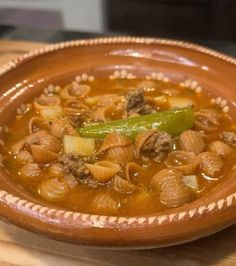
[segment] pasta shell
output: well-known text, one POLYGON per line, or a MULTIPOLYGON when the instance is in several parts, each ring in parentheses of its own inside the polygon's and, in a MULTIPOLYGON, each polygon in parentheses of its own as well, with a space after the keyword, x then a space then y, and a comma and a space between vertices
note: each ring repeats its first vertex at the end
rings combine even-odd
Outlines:
POLYGON ((61 119, 59 119, 52 121, 52 124, 50 130, 51 130, 51 134, 57 138, 63 138, 64 135, 69 135, 78 136, 78 133, 76 131, 68 121, 67 119, 63 118, 61 119))
POLYGON ((175 169, 181 171, 183 174, 188 175, 193 173, 196 169, 198 165, 197 156, 192 152, 178 151, 174 151, 169 153, 165 162, 165 165, 169 168, 175 169))
POLYGON ((90 109, 89 108, 89 107, 82 102, 77 100, 67 100, 64 104, 64 112, 66 115, 71 116, 77 115, 79 116, 83 114, 90 109))
POLYGON ((161 201, 163 205, 165 205, 169 207, 173 207, 180 206, 192 200, 192 192, 190 188, 184 184, 183 180, 182 179, 182 173, 179 171, 172 169, 163 169, 160 171, 155 175, 154 176, 152 180, 152 186, 160 191, 160 201, 161 201))
POLYGON ((187 131, 182 132, 179 137, 179 141, 180 147, 184 150, 189 152, 193 152, 197 155, 198 154, 205 148, 205 142, 201 133, 197 131, 189 130, 185 130, 187 131))
POLYGON ((44 130, 40 130, 42 131, 38 131, 30 135, 25 138, 25 143, 30 145, 34 144, 43 146, 51 151, 55 152, 59 152, 61 149, 61 145, 58 139, 55 137, 51 135, 46 131, 44 130))
POLYGON ((29 151, 25 150, 23 150, 19 152, 17 156, 17 159, 21 161, 22 162, 33 162, 33 158, 29 151))
POLYGON ((133 177, 137 175, 137 173, 141 173, 145 170, 143 168, 136 163, 134 162, 130 162, 126 164, 125 169, 125 176, 128 181, 132 183, 134 182, 133 177))
POLYGON ((29 162, 25 164, 20 170, 20 174, 25 177, 36 177, 40 175, 41 174, 41 170, 38 164, 36 163, 29 162))
POLYGON ((63 174, 63 165, 59 163, 53 163, 48 169, 48 174, 52 176, 62 176, 63 174))
POLYGON ((154 129, 150 130, 149 130, 139 133, 141 134, 138 134, 135 140, 135 154, 137 159, 138 159, 143 155, 148 155, 146 156, 151 157, 155 160, 158 161, 162 160, 162 159, 168 151, 170 149, 171 137, 168 133, 164 132, 154 129))
POLYGON ((110 120, 109 116, 109 112, 108 112, 106 107, 101 107, 103 108, 100 108, 96 110, 92 113, 90 117, 91 117, 92 120, 97 121, 102 121, 104 122, 110 120), (108 113, 108 117, 107 115, 108 113))
POLYGON ((45 147, 40 145, 31 145, 31 150, 34 161, 38 163, 49 163, 58 159, 58 154, 55 153, 49 150, 45 147))
POLYGON ((181 179, 183 175, 180 171, 173 169, 172 169, 165 168, 161 170, 154 175, 151 182, 151 186, 156 189, 159 190, 163 189, 168 188, 168 180, 175 180, 181 179))
POLYGON ((99 108, 92 113, 91 115, 91 119, 93 119, 95 121, 108 121, 114 119, 118 119, 122 118, 123 111, 117 106, 113 104, 106 107, 103 107, 99 108))
POLYGON ((60 103, 60 98, 57 96, 53 95, 51 96, 41 95, 40 97, 35 99, 34 101, 34 105, 35 109, 39 111, 39 110, 46 109, 50 107, 54 107, 59 105, 60 103))
POLYGON ((105 183, 111 180, 119 171, 119 169, 115 168, 108 167, 104 166, 100 166, 96 164, 86 164, 86 165, 93 177, 93 178, 102 183, 105 183))
POLYGON ((236 147, 236 133, 232 131, 224 131, 220 134, 220 138, 225 142, 233 147, 236 147))
POLYGON ((174 181, 172 185, 170 184, 168 190, 165 190, 160 193, 160 200, 164 206, 165 205, 171 207, 180 206, 192 200, 192 194, 189 188, 183 184, 179 185, 175 185, 174 181))
POLYGON ((98 194, 94 199, 92 203, 93 207, 98 211, 103 213, 116 213, 118 210, 118 204, 110 195, 106 194, 98 194))
POLYGON ((73 189, 78 183, 78 182, 75 177, 71 174, 67 174, 63 176, 64 181, 66 182, 70 189, 73 189))
POLYGON ((136 190, 136 186, 131 183, 127 180, 120 177, 121 176, 116 175, 112 180, 112 184, 111 184, 112 186, 117 192, 122 193, 132 193, 136 190))
POLYGON ((137 135, 137 136, 135 140, 135 154, 137 159, 139 159, 141 156, 141 150, 146 140, 153 135, 156 131, 155 129, 151 130, 148 130, 141 133, 137 135))
POLYGON ((220 124, 220 115, 216 110, 210 109, 200 109, 199 111, 195 112, 195 127, 200 130, 205 130, 203 131, 210 132, 215 131, 219 128, 220 124))
POLYGON ((118 133, 114 133, 116 132, 108 134, 104 140, 104 141, 99 150, 99 154, 100 153, 104 152, 112 148, 119 147, 127 146, 128 145, 132 144, 132 142, 129 138, 118 133))
POLYGON ((39 130, 45 129, 49 129, 49 124, 45 120, 40 117, 35 116, 30 119, 28 124, 29 134, 33 134, 35 132, 39 130))
POLYGON ((16 142, 18 143, 13 144, 11 148, 11 151, 13 154, 14 155, 20 154, 19 153, 23 148, 25 144, 25 140, 21 140, 21 141, 16 142))
POLYGON ((94 164, 105 167, 107 167, 115 169, 119 171, 121 171, 121 168, 119 164, 115 162, 113 162, 106 160, 101 160, 103 161, 99 161, 94 164))
POLYGON ((227 144, 223 143, 225 142, 219 141, 213 141, 213 142, 209 144, 209 150, 214 153, 223 158, 224 158, 233 153, 233 149, 227 144))
POLYGON ((124 97, 120 96, 116 94, 106 94, 99 97, 98 98, 97 105, 100 106, 104 106, 104 107, 109 105, 112 104, 117 104, 119 102, 124 101, 124 97))
POLYGON ((90 86, 86 85, 82 85, 76 82, 72 82, 72 83, 63 88, 63 89, 60 94, 62 99, 66 100, 71 99, 82 98, 88 95, 91 89, 90 86))
POLYGON ((134 149, 132 144, 130 145, 124 146, 112 148, 107 151, 106 156, 107 158, 122 164, 125 164, 134 160, 134 149))
POLYGON ((53 179, 49 179, 42 181, 38 188, 38 192, 40 196, 46 200, 54 202, 52 201, 55 201, 62 200, 67 192, 69 191, 69 187, 67 183, 62 179, 58 178, 51 178, 53 179))
POLYGON ((198 155, 199 165, 202 170, 204 173, 205 174, 212 177, 217 177, 219 173, 222 168, 224 163, 222 159, 215 154, 211 152, 204 152, 198 155))

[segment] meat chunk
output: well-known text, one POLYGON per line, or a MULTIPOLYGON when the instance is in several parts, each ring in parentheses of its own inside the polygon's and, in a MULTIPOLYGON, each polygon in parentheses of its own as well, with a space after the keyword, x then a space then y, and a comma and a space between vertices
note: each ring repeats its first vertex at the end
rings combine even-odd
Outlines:
POLYGON ((74 154, 69 154, 67 155, 63 155, 59 157, 58 162, 62 164, 64 173, 70 173, 78 180, 80 180, 89 177, 90 175, 89 169, 86 167, 86 163, 89 162, 91 162, 91 158, 89 157, 82 157, 78 155, 74 154))
POLYGON ((135 149, 137 158, 142 157, 147 157, 152 159, 156 161, 160 161, 163 160, 170 148, 171 140, 171 135, 165 132, 157 130, 153 129, 155 130, 144 131, 146 132, 141 133, 136 137, 135 144, 135 149))
POLYGON ((146 102, 143 95, 142 90, 138 89, 140 90, 137 90, 129 91, 127 95, 126 96, 126 110, 128 115, 137 114, 147 114, 152 112, 152 110, 151 108, 146 102))
POLYGON ((142 151, 146 153, 150 153, 151 156, 154 157, 155 160, 159 160, 163 158, 165 153, 168 152, 168 151, 170 147, 171 137, 168 133, 164 132, 157 132, 151 136, 144 144, 142 148, 142 151))
POLYGON ((231 131, 223 131, 220 136, 223 141, 234 147, 236 147, 236 133, 231 131))

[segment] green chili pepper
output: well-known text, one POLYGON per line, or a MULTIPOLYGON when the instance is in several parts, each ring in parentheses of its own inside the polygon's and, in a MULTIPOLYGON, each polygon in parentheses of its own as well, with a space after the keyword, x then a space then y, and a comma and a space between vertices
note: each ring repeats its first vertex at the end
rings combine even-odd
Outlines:
POLYGON ((88 125, 82 128, 77 129, 81 137, 101 139, 105 138, 107 134, 112 132, 116 132, 127 136, 134 139, 136 135, 141 132, 150 129, 157 129, 168 132, 172 135, 178 135, 183 131, 192 127, 194 122, 194 114, 192 108, 184 108, 182 109, 178 109, 167 111, 160 112, 152 114, 129 118, 126 119, 116 120, 109 122, 101 123, 94 125, 88 125))

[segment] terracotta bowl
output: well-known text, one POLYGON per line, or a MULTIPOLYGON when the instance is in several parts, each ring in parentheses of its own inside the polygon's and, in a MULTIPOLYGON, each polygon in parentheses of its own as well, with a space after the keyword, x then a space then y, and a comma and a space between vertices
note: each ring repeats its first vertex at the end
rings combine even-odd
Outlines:
MULTIPOLYGON (((193 44, 177 41, 158 39, 126 37, 116 37, 98 39, 75 41, 57 44, 32 52, 0 68, 0 125, 4 126, 15 113, 17 107, 21 104, 29 101, 50 83, 59 83, 63 84, 75 78, 92 80, 99 77, 124 78, 143 77, 147 79, 156 79, 175 82, 195 90, 203 90, 209 92, 213 102, 221 107, 224 112, 229 112, 236 119, 234 109, 236 97, 236 60, 212 50, 193 44)), ((122 217, 94 215, 69 211, 39 201, 21 189, 17 184, 13 183, 5 170, 0 168, 0 215, 2 219, 34 232, 40 233, 52 238, 92 246, 103 246, 117 248, 146 248, 173 245, 193 240, 211 234, 235 223, 236 219, 236 170, 229 173, 229 178, 221 183, 205 196, 189 204, 173 209, 159 213, 135 217, 122 217)))

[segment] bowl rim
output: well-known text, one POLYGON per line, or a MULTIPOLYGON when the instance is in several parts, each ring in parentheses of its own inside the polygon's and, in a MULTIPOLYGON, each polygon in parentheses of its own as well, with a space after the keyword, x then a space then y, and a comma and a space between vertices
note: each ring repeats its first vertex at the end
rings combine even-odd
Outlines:
POLYGON ((12 69, 16 67, 20 64, 32 58, 37 56, 55 51, 60 50, 71 47, 86 46, 90 46, 94 45, 126 43, 139 44, 150 44, 169 45, 192 50, 209 55, 222 60, 236 65, 236 58, 225 54, 216 50, 197 44, 190 42, 172 39, 159 38, 151 37, 144 37, 122 36, 115 37, 101 37, 89 39, 83 39, 61 42, 53 44, 47 44, 43 47, 38 49, 33 49, 33 50, 18 57, 0 66, 0 76, 1 76, 12 69))
MULTIPOLYGON (((181 222, 186 221, 195 217, 199 219, 206 214, 209 215, 221 212, 235 205, 236 199, 236 193, 231 193, 222 198, 208 202, 196 207, 197 205, 187 204, 193 208, 186 207, 184 211, 181 207, 158 213, 157 214, 129 216, 99 215, 76 212, 65 210, 59 207, 51 208, 44 205, 29 201, 14 195, 4 190, 0 190, 0 207, 2 202, 2 204, 17 211, 21 210, 20 214, 32 216, 36 219, 43 216, 49 221, 55 219, 61 223, 71 224, 77 228, 87 228, 90 226, 100 228, 119 228, 125 225, 129 228, 140 228, 144 226, 159 226, 173 222, 181 222)), ((222 53, 197 44, 183 41, 155 38, 136 37, 123 36, 119 37, 109 37, 81 40, 74 40, 55 44, 51 44, 39 49, 34 50, 7 63, 1 66, 0 67, 0 76, 1 76, 31 59, 39 57, 41 55, 71 47, 88 46, 108 44, 124 44, 128 43, 133 44, 143 44, 147 45, 152 44, 165 45, 178 47, 195 51, 220 59, 236 66, 236 59, 222 53)), ((12 217, 8 220, 14 220, 12 217)))

